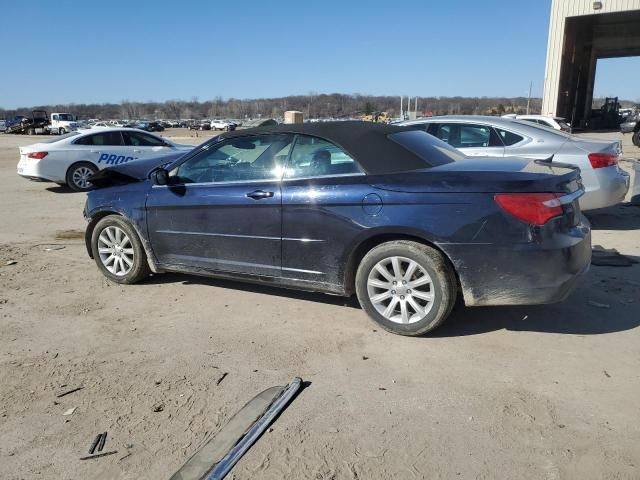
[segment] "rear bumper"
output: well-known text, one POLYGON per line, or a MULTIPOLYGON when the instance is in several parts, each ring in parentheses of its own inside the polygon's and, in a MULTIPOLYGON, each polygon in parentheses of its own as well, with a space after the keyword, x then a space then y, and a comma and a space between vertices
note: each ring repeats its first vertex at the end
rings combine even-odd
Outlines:
POLYGON ((590 228, 587 219, 582 216, 582 221, 568 233, 556 234, 542 240, 518 245, 512 247, 491 245, 465 244, 449 244, 439 245, 450 258, 458 274, 466 306, 514 305, 526 305, 556 303, 565 299, 579 283, 581 278, 589 269, 591 257, 591 241, 590 228))
POLYGON ((630 175, 615 166, 594 170, 599 187, 594 190, 587 191, 584 196, 580 198, 580 208, 584 211, 604 208, 615 205, 623 201, 629 189, 630 183, 630 175))
POLYGON ((30 180, 50 182, 65 183, 65 179, 61 177, 63 173, 55 173, 52 168, 47 168, 47 163, 44 161, 23 160, 21 159, 17 166, 17 174, 22 177, 30 180))

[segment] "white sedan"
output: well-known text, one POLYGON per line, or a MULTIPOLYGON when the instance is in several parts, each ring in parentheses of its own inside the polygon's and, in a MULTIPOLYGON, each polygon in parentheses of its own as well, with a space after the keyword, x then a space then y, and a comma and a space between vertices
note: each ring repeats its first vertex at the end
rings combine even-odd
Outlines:
POLYGON ((101 128, 97 130, 83 130, 20 148, 20 158, 17 168, 18 175, 31 180, 54 182, 60 184, 65 184, 75 191, 86 191, 91 189, 90 177, 98 171, 106 167, 157 156, 161 156, 190 151, 195 146, 176 144, 165 138, 160 137, 141 130, 126 128, 101 128))

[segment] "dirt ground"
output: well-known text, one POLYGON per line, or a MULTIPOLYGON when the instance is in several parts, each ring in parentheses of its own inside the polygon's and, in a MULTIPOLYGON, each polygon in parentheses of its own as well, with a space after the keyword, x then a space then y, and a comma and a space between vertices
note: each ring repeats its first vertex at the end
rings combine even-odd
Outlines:
MULTIPOLYGON (((87 255, 82 241, 84 196, 50 184, 29 182, 16 176, 17 146, 33 143, 33 138, 0 134, 0 479, 168 479, 212 431, 216 433, 243 404, 262 390, 300 376, 309 384, 228 476, 235 479, 497 479, 640 479, 640 264, 625 268, 593 267, 581 287, 564 303, 548 306, 460 309, 430 338, 407 338, 388 334, 371 323, 353 300, 179 275, 160 275, 134 287, 108 283, 87 255), (108 430, 107 451, 118 450, 117 455, 81 462, 95 435, 108 430), (56 393, 79 386, 83 389, 57 399, 56 393)), ((622 205, 591 216, 594 243, 640 260, 640 207, 622 205)), ((640 156, 627 135, 624 139, 626 157, 640 156)), ((201 142, 181 130, 167 133, 189 137, 178 141, 201 142)))

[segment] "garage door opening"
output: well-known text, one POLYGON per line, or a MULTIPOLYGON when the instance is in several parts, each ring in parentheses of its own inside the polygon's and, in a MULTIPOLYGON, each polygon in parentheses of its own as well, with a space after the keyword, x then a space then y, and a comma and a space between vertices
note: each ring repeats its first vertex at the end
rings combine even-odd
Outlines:
POLYGON ((595 129, 615 129, 626 117, 635 113, 640 97, 640 84, 636 81, 640 76, 640 57, 628 57, 624 58, 613 58, 599 59, 597 62, 594 88, 593 93, 590 128, 595 129))
POLYGON ((633 101, 640 97, 640 93, 630 94, 628 90, 632 88, 631 75, 639 73, 640 39, 640 1, 625 2, 620 0, 606 2, 590 2, 584 1, 568 2, 553 0, 549 35, 543 104, 543 113, 563 117, 569 120, 575 129, 588 129, 611 128, 614 115, 611 111, 616 109, 615 102, 609 102, 602 111, 593 111, 594 107, 601 110, 605 100, 593 101, 594 97, 600 98, 610 96, 633 101), (607 82, 606 78, 619 77, 619 81, 607 82), (596 89, 596 70, 600 71, 598 85, 596 89), (625 86, 625 90, 619 89, 615 85, 625 86), (595 112, 596 118, 591 117, 595 112))

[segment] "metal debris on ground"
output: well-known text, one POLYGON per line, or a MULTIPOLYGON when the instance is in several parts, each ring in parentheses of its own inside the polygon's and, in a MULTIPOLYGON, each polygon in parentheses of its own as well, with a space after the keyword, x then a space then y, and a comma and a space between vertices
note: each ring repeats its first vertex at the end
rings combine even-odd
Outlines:
POLYGON ((88 452, 90 455, 94 454, 97 447, 102 437, 102 433, 100 434, 98 434, 92 443, 88 452))
POLYGON ((609 309, 611 305, 607 304, 601 303, 594 301, 590 300, 589 299, 588 304, 597 308, 609 309))
POLYGON ((288 385, 269 388, 255 397, 233 416, 220 432, 208 441, 172 476, 169 480, 219 480, 225 477, 242 456, 268 427, 274 418, 282 412, 301 387, 302 380, 297 377, 288 385))
POLYGON ((638 263, 638 261, 621 254, 615 249, 605 249, 597 244, 592 250, 592 255, 591 264, 597 266, 628 267, 638 263))
POLYGON ((17 261, 13 260, 9 260, 11 261, 7 261, 6 264, 8 266, 17 264, 17 261))
POLYGON ((79 458, 81 459, 79 460, 86 460, 99 458, 116 454, 119 452, 116 450, 114 451, 113 451, 91 455, 79 458))
POLYGON ((220 385, 221 382, 225 379, 228 374, 228 372, 225 372, 221 374, 216 381, 216 385, 220 385))
POLYGON ((45 251, 54 251, 59 250, 67 248, 61 244, 60 246, 50 247, 45 248, 45 251))
POLYGON ((63 413, 63 416, 69 416, 73 414, 77 408, 78 407, 73 407, 67 410, 63 413))
POLYGON ((102 452, 102 451, 104 448, 106 441, 107 436, 107 432, 103 432, 99 441, 97 448, 98 452, 102 452))
POLYGON ((60 393, 55 396, 58 398, 59 398, 70 394, 80 390, 84 388, 85 387, 79 386, 66 391, 60 393))

